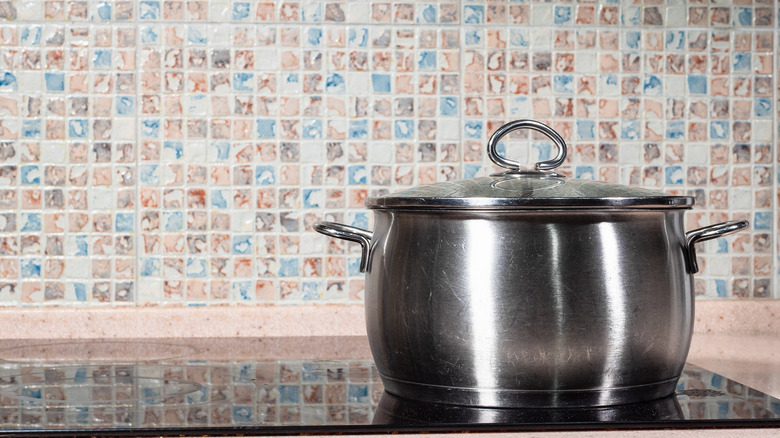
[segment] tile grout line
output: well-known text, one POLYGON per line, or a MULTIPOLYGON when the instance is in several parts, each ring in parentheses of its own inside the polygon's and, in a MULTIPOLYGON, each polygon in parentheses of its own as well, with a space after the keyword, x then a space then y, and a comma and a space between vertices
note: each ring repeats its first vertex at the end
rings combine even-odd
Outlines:
POLYGON ((141 141, 140 140, 140 114, 141 103, 140 84, 143 70, 140 67, 143 61, 141 46, 141 37, 140 26, 137 22, 136 16, 133 14, 132 25, 135 31, 135 57, 136 65, 134 71, 136 75, 136 79, 134 85, 135 97, 133 119, 133 123, 135 162, 135 182, 134 186, 135 194, 134 222, 135 242, 134 272, 135 286, 133 298, 133 303, 136 307, 140 305, 141 273, 141 258, 143 247, 143 240, 141 232, 141 216, 140 181, 141 177, 140 166, 141 141))
POLYGON ((773 70, 774 74, 773 93, 773 121, 771 141, 773 146, 770 150, 771 151, 773 186, 773 214, 770 229, 773 239, 773 255, 771 264, 772 270, 770 284, 772 291, 769 298, 780 299, 780 241, 778 232, 780 225, 780 192, 780 176, 778 172, 780 168, 780 100, 780 52, 777 47, 780 43, 780 24, 778 15, 780 8, 776 7, 780 4, 775 0, 775 22, 773 39, 774 55, 773 70))

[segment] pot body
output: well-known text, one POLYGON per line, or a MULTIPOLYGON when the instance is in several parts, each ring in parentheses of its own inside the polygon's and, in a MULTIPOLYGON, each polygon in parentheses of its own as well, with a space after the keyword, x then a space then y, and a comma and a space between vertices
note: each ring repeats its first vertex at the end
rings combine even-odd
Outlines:
POLYGON ((365 301, 367 330, 372 353, 386 389, 398 395, 429 401, 493 407, 593 406, 640 402, 672 394, 688 353, 692 332, 693 310, 693 277, 686 269, 686 241, 682 209, 558 210, 496 211, 375 209, 375 227, 368 252, 365 301))

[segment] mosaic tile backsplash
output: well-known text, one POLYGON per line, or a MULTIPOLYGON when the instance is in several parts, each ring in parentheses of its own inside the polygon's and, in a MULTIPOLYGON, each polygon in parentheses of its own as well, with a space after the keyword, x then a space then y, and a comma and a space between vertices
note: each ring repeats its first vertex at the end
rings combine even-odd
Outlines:
MULTIPOLYGON (((530 117, 552 125, 567 141, 570 155, 561 170, 569 176, 624 183, 693 196, 697 205, 686 217, 687 230, 731 219, 750 219, 752 230, 702 245, 695 293, 714 298, 778 298, 778 200, 778 5, 771 0, 634 2, 438 1, 54 1, 0 1, 0 303, 11 306, 182 303, 192 305, 251 303, 360 303, 364 289, 357 246, 313 233, 312 222, 324 218, 370 229, 372 219, 363 199, 416 185, 488 174, 493 168, 485 154, 486 139, 501 123, 530 117)), ((529 165, 555 153, 546 139, 523 133, 503 142, 504 153, 529 165)))

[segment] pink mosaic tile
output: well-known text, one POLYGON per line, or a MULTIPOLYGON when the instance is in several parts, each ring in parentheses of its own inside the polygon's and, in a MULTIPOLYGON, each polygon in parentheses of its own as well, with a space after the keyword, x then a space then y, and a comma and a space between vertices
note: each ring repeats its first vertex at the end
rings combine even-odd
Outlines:
MULTIPOLYGON (((357 247, 314 234, 310 226, 320 217, 370 229, 372 216, 363 206, 364 199, 410 186, 482 175, 492 171, 483 149, 490 133, 509 119, 535 118, 553 126, 569 144, 569 156, 561 171, 568 176, 646 186, 696 198, 696 208, 685 217, 688 229, 738 217, 752 221, 751 232, 708 243, 699 251, 703 272, 695 278, 697 294, 723 298, 778 298, 778 162, 778 12, 772 2, 646 4, 461 1, 392 2, 247 0, 230 2, 133 0, 112 2, 0 2, 0 302, 7 305, 54 304, 189 304, 361 302, 364 288, 357 247)), ((528 164, 553 154, 544 138, 525 134, 505 140, 505 152, 528 164)))

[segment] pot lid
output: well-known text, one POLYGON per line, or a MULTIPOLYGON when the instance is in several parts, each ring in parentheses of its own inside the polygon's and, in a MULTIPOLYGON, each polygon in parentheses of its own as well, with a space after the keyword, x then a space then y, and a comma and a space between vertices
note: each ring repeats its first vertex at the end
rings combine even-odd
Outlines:
POLYGON ((690 208, 694 202, 692 197, 671 195, 658 191, 612 183, 589 180, 566 178, 552 170, 562 164, 566 156, 566 145, 561 136, 547 125, 531 120, 518 120, 507 124, 495 131, 488 142, 488 155, 494 163, 509 170, 504 172, 482 177, 425 185, 379 197, 368 198, 365 203, 368 208, 430 209, 435 208, 453 209, 574 208, 690 208), (501 138, 512 130, 531 129, 547 135, 558 147, 558 155, 551 160, 536 163, 533 169, 524 169, 519 163, 500 156, 497 152, 497 145, 501 138))

